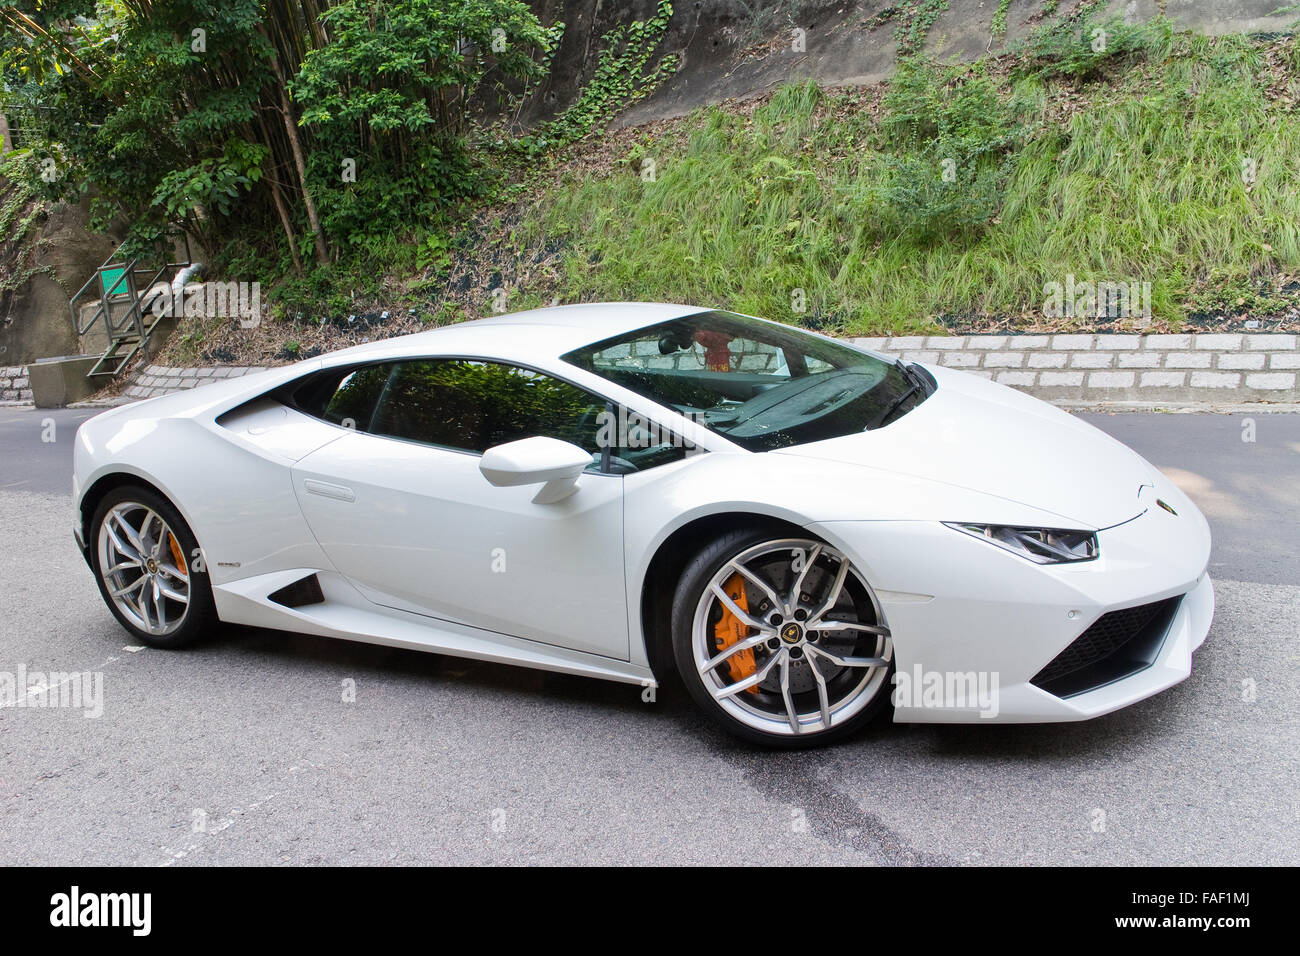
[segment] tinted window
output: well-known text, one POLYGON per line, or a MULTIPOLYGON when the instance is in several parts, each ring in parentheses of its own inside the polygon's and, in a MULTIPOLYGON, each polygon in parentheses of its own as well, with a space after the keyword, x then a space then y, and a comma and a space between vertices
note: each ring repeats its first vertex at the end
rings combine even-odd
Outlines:
POLYGON ((368 426, 391 369, 392 365, 379 365, 353 369, 334 370, 313 377, 295 389, 289 402, 303 412, 336 424, 364 431, 368 426))
POLYGON ((596 444, 596 419, 605 406, 603 401, 571 385, 532 371, 502 364, 462 360, 420 360, 397 364, 389 379, 370 427, 373 433, 456 449, 480 453, 493 446, 540 434, 569 441, 594 453, 599 450, 596 444))
POLYGON ((293 403, 302 410, 334 423, 383 436, 475 453, 503 443, 540 435, 571 442, 593 454, 593 470, 600 470, 606 447, 609 451, 608 470, 620 474, 682 459, 688 451, 681 441, 641 417, 617 409, 607 413, 605 401, 571 384, 531 370, 497 363, 467 360, 431 359, 385 364, 334 372, 315 378, 294 392, 293 403))

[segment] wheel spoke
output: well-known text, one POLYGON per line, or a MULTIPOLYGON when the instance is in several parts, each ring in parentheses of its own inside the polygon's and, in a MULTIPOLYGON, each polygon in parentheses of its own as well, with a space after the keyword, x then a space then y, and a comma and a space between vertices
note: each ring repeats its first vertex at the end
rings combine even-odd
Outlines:
POLYGON ((119 511, 114 511, 111 516, 126 537, 132 547, 136 549, 136 554, 143 559, 147 553, 146 549, 139 534, 125 519, 119 511))
POLYGON ((115 550, 124 557, 135 560, 139 563, 143 562, 144 558, 143 554, 126 542, 123 541, 111 524, 105 523, 104 528, 110 542, 115 550))
POLYGON ((772 657, 769 662, 754 674, 742 680, 724 687, 714 689, 712 692, 715 699, 720 700, 734 695, 765 680, 779 660, 786 656, 783 652, 772 657))
POLYGON ((768 636, 764 634, 759 634, 733 644, 698 668, 701 675, 707 674, 738 652, 759 646, 767 640, 768 636))
POLYGON ((816 621, 833 608, 838 601, 845 585, 849 569, 848 558, 842 555, 838 557, 840 562, 828 596, 824 604, 814 613, 810 615, 810 620, 816 621))
POLYGON ((159 563, 159 570, 167 576, 183 584, 188 585, 189 581, 188 575, 171 565, 159 563))
POLYGON ((807 649, 809 653, 824 658, 837 666, 854 668, 883 667, 888 665, 888 661, 884 658, 878 657, 857 657, 836 655, 817 646, 809 645, 807 649))
POLYGON ((817 685, 819 703, 823 724, 823 729, 829 729, 831 725, 831 720, 828 693, 826 682, 817 665, 813 654, 807 655, 808 665, 817 685))
POLYGON ((125 597, 145 584, 148 580, 147 575, 142 575, 130 584, 111 591, 111 595, 115 598, 125 597))
POLYGON ((770 630, 763 623, 740 608, 721 586, 715 583, 711 587, 712 592, 736 618, 749 627, 761 630, 770 630))
POLYGON ((157 616, 158 626, 160 630, 165 629, 166 623, 166 618, 161 589, 158 579, 153 577, 152 596, 152 602, 157 616))
POLYGON ((798 715, 795 710, 790 689, 790 659, 788 654, 781 654, 781 665, 780 686, 789 724, 793 733, 798 735, 801 731, 798 715))
POLYGON ((881 625, 869 625, 853 622, 831 621, 819 621, 808 625, 810 629, 825 633, 842 633, 850 631, 858 631, 874 635, 890 637, 890 629, 881 625))
POLYGON ((142 549, 147 548, 150 556, 157 558, 161 537, 150 546, 145 543, 150 540, 149 529, 155 520, 160 520, 153 511, 147 511, 141 523, 139 533, 139 539, 143 545, 142 549))
POLYGON ((155 586, 162 596, 171 600, 184 604, 188 604, 188 594, 176 589, 166 582, 161 579, 155 579, 155 586))
POLYGON ((134 568, 143 568, 140 560, 128 559, 120 562, 112 566, 105 570, 104 575, 109 576, 114 575, 124 570, 134 568))
POLYGON ((147 588, 142 588, 135 600, 135 607, 145 625, 145 630, 151 633, 155 630, 150 618, 148 609, 149 603, 146 597, 147 588))
POLYGON ((791 611, 798 605, 804 582, 810 569, 822 552, 823 548, 822 544, 817 544, 810 553, 806 553, 803 567, 799 572, 790 593, 786 606, 791 611))
POLYGON ((777 595, 774 589, 754 572, 739 562, 734 561, 727 565, 729 569, 736 571, 761 590, 775 608, 779 608, 787 615, 791 613, 791 607, 781 600, 777 595))

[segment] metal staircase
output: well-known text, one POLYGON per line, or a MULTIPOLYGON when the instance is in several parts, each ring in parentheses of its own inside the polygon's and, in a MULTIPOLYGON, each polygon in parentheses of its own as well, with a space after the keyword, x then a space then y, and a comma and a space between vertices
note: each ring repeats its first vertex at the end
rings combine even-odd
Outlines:
POLYGON ((189 245, 185 240, 185 261, 167 263, 155 270, 152 265, 143 264, 139 258, 124 259, 120 245, 70 301, 70 309, 78 337, 83 339, 94 331, 105 345, 104 353, 87 374, 88 378, 117 376, 144 346, 161 320, 151 310, 161 295, 173 296, 172 283, 181 270, 191 265, 189 245), (91 311, 90 317, 83 321, 82 316, 91 311), (102 330, 96 329, 97 323, 102 323, 102 330))

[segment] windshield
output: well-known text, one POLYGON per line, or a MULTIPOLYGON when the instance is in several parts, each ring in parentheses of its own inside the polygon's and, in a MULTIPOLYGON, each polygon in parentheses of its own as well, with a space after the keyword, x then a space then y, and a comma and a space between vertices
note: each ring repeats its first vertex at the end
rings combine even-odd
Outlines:
POLYGON ((672 408, 751 451, 765 451, 876 429, 902 416, 926 398, 933 386, 929 376, 901 363, 885 361, 840 344, 787 326, 723 311, 708 311, 649 326, 564 354, 563 360, 672 408))

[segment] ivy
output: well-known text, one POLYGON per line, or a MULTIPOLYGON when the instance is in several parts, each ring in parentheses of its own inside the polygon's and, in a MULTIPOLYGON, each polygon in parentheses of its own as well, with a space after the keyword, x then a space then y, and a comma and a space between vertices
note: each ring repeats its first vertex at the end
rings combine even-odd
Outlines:
POLYGON ((545 127, 541 135, 528 144, 535 149, 546 146, 562 145, 581 139, 606 122, 616 113, 648 95, 680 67, 677 56, 655 57, 672 15, 672 4, 666 0, 659 0, 656 15, 650 19, 618 27, 605 34, 605 43, 590 81, 584 85, 576 102, 545 127))
POLYGON ((906 19, 895 28, 894 35, 898 42, 898 56, 902 58, 919 53, 923 47, 927 35, 941 14, 949 8, 949 0, 917 0, 905 8, 906 19))
POLYGON ((999 0, 998 5, 993 14, 991 25, 991 32, 995 38, 1005 37, 1007 30, 1007 16, 1011 0, 999 0))
POLYGON ((45 220, 47 207, 38 188, 38 158, 31 150, 12 152, 0 160, 0 296, 12 293, 35 275, 43 273, 52 274, 52 267, 27 264, 34 259, 34 243, 29 239, 32 226, 45 220))

